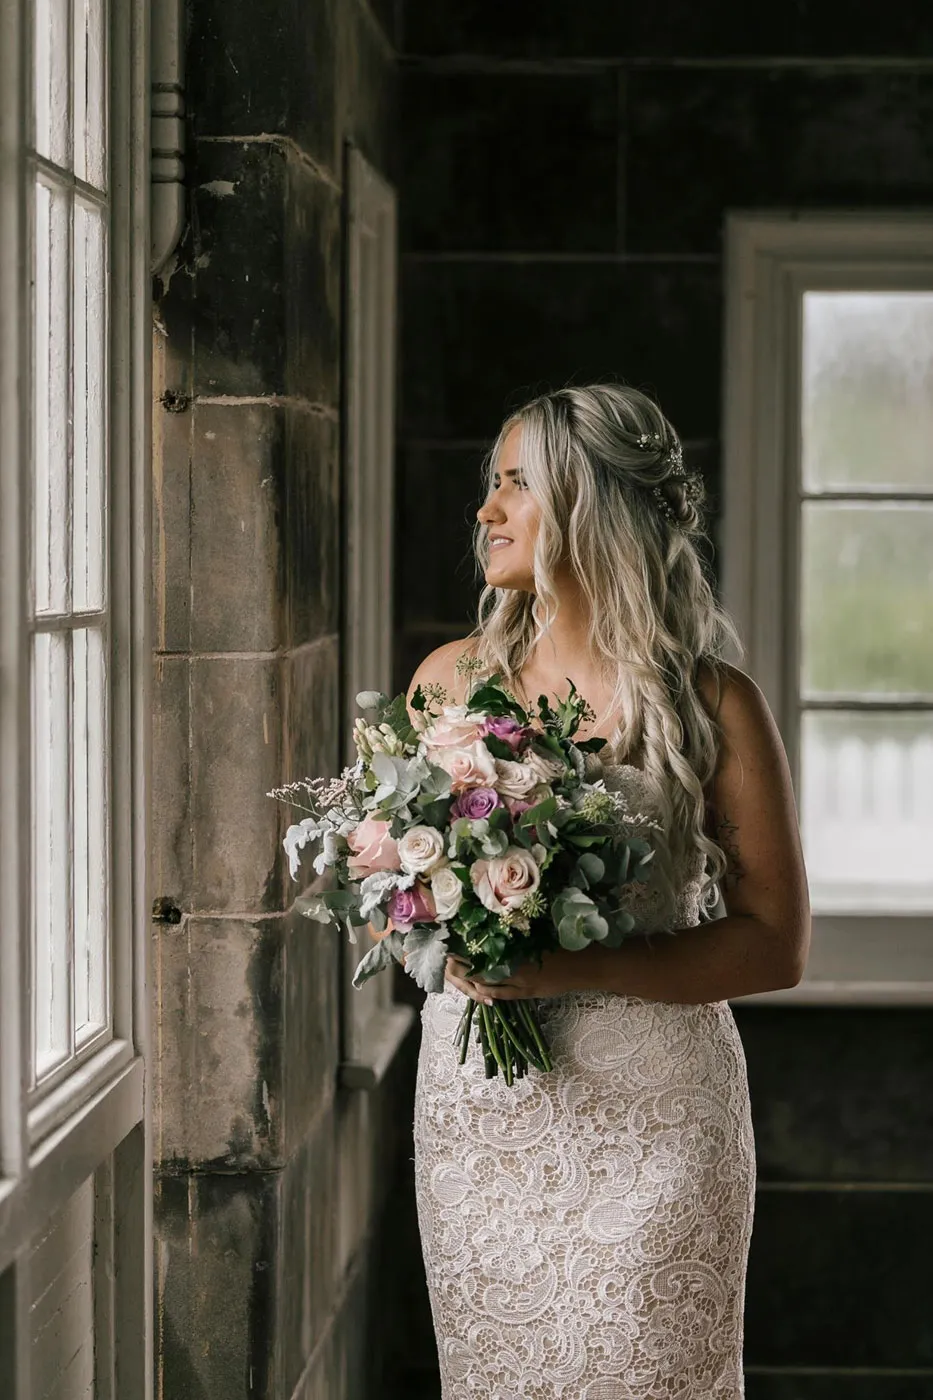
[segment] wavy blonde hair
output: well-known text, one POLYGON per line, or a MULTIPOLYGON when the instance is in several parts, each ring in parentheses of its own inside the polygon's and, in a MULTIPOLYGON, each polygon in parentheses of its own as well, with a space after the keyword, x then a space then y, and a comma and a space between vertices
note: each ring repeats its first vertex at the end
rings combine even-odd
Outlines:
MULTIPOLYGON (((702 483, 689 494, 673 472, 669 454, 680 445, 674 428, 653 401, 635 388, 606 383, 565 388, 537 397, 507 417, 484 463, 484 483, 488 497, 505 439, 514 426, 522 427, 517 466, 541 511, 534 551, 534 593, 483 586, 479 599, 471 649, 485 669, 500 671, 509 685, 521 692, 520 675, 537 641, 546 634, 559 608, 553 577, 560 562, 568 562, 591 611, 589 647, 614 690, 607 710, 597 718, 596 729, 614 713, 622 715, 609 738, 612 755, 642 756, 641 764, 669 838, 669 857, 662 862, 669 880, 674 860, 704 857, 703 905, 710 906, 728 863, 721 847, 706 834, 706 787, 715 772, 721 741, 721 728, 703 705, 696 681, 703 662, 720 685, 727 645, 744 654, 735 624, 717 602, 698 544, 705 536, 702 483), (668 519, 651 488, 658 487, 675 518, 668 519), (644 434, 657 441, 648 451, 637 442, 644 434)), ((486 528, 477 522, 473 540, 477 566, 484 574, 488 559, 486 528)))

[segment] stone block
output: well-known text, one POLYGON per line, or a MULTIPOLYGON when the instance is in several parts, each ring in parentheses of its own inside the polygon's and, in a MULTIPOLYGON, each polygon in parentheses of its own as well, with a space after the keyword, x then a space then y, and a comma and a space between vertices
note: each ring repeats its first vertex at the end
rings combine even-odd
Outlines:
POLYGON ((192 841, 189 737, 190 733, 190 666, 187 657, 157 656, 154 661, 151 785, 151 837, 149 853, 150 888, 154 899, 167 900, 180 909, 187 908, 192 892, 192 841))
POLYGON ((196 651, 272 651, 284 641, 283 594, 283 493, 286 474, 284 409, 258 404, 197 403, 193 408, 194 422, 190 503, 191 553, 191 646, 196 651))
POLYGON ((282 1088, 283 1146, 286 1156, 296 1151, 334 1093, 340 1056, 340 1023, 339 1010, 342 978, 341 945, 346 936, 342 929, 321 925, 292 910, 283 922, 285 944, 282 994, 283 1008, 282 1088))
POLYGON ((403 391, 402 436, 409 438, 452 438, 485 440, 494 435, 508 412, 536 394, 563 385, 613 377, 655 394, 682 438, 716 438, 720 407, 721 323, 721 273, 718 265, 677 262, 628 263, 502 262, 408 263, 403 267, 403 391))
POLYGON ((284 589, 288 646, 299 646, 337 632, 339 624, 342 533, 340 514, 339 426, 335 420, 294 406, 284 410, 285 436, 284 494, 285 498, 284 589))
POLYGON ((746 1290, 745 1359, 748 1365, 815 1367, 933 1368, 933 1328, 930 1311, 928 1243, 933 1227, 933 1191, 862 1190, 799 1190, 758 1192, 746 1290))
POLYGON ((920 1007, 766 1008, 738 1004, 733 1009, 747 1058, 759 1177, 767 1181, 933 1182, 933 1121, 924 1106, 933 1076, 933 1009, 920 1007))
POLYGON ((400 91, 403 166, 402 245, 408 251, 460 250, 613 252, 617 246, 618 80, 613 70, 576 73, 459 73, 405 70, 400 91))
POLYGON ((867 3, 849 7, 843 19, 833 5, 811 5, 799 0, 788 6, 772 8, 738 7, 726 0, 697 5, 687 0, 664 0, 651 6, 612 4, 567 5, 563 0, 516 0, 501 9, 477 0, 404 0, 402 48, 407 55, 479 55, 491 58, 583 58, 607 62, 632 57, 808 56, 913 56, 933 52, 933 25, 929 15, 909 0, 900 0, 883 10, 867 3))
POLYGON ((315 4, 275 3, 265 0, 248 7, 227 4, 222 0, 202 0, 189 10, 186 101, 196 137, 269 134, 287 135, 335 177, 339 177, 335 74, 336 70, 338 0, 316 0, 315 4))
MULTIPOLYGON (((153 482, 152 539, 153 612, 153 644, 156 651, 185 651, 190 644, 190 494, 193 417, 191 413, 192 369, 187 346, 181 336, 173 342, 158 317, 153 338, 152 476, 153 482)), ((188 280, 183 273, 179 281, 188 280)))
POLYGON ((281 1400, 275 1322, 281 1299, 282 1281, 279 1251, 278 1177, 274 1174, 250 1173, 241 1175, 157 1176, 155 1188, 155 1247, 157 1363, 157 1393, 176 1400, 281 1400))
POLYGON ((628 143, 625 248, 634 252, 716 252, 719 247, 726 208, 859 209, 926 207, 933 178, 933 73, 892 71, 838 72, 815 70, 685 71, 672 86, 669 74, 649 70, 631 74, 628 93, 628 143))
POLYGON ((285 686, 284 730, 286 738, 286 752, 281 782, 311 776, 334 776, 341 768, 342 717, 340 713, 340 657, 339 636, 332 635, 297 649, 284 662, 285 686))
POLYGON ((440 623, 462 623, 468 631, 484 581, 476 572, 473 551, 473 533, 478 509, 484 497, 481 476, 484 454, 482 448, 465 448, 438 443, 427 445, 413 444, 400 449, 397 490, 398 538, 396 547, 397 615, 399 628, 440 623))
POLYGON ((231 1172, 258 1165, 267 1167, 281 1161, 283 1137, 284 960, 283 921, 188 918, 175 928, 163 926, 158 933, 156 952, 157 993, 164 1018, 171 1012, 171 1034, 162 1036, 156 1055, 158 1117, 155 1141, 162 1165, 177 1170, 211 1167, 231 1172))
POLYGON ((334 1323, 334 1314, 340 1298, 343 1269, 336 1256, 336 1204, 339 1188, 332 1119, 327 1115, 320 1118, 317 1128, 289 1161, 282 1175, 282 1271, 290 1284, 283 1298, 281 1329, 284 1395, 292 1396, 308 1358, 334 1323))
POLYGON ((340 189, 320 178, 290 145, 267 137, 251 141, 201 142, 192 169, 192 244, 190 254, 190 297, 166 297, 162 309, 171 339, 189 338, 193 349, 193 389, 200 396, 292 395, 336 409, 339 379, 340 189))
POLYGON ((254 914, 283 909, 286 868, 280 844, 286 823, 285 809, 265 794, 282 781, 282 725, 281 662, 276 659, 198 658, 191 662, 190 713, 190 805, 192 828, 192 889, 184 894, 184 907, 195 912, 242 912, 254 914))

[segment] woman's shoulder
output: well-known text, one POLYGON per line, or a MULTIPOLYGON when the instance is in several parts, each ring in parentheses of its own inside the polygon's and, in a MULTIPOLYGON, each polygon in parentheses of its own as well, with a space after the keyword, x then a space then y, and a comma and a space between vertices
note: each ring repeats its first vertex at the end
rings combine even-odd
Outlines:
POLYGON ((460 703, 465 697, 468 678, 468 673, 462 669, 462 662, 474 659, 476 654, 476 638, 468 637, 454 640, 443 644, 432 651, 423 659, 415 671, 408 688, 407 695, 410 700, 417 686, 442 685, 453 703, 460 703))
POLYGON ((704 658, 699 661, 696 671, 696 686, 710 714, 720 720, 749 705, 758 706, 763 700, 761 691, 752 678, 738 667, 721 659, 704 658))

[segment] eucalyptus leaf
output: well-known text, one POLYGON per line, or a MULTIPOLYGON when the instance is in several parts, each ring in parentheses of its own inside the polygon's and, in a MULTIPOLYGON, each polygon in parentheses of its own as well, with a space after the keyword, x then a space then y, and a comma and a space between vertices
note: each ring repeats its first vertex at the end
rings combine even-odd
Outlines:
POLYGON ((425 992, 439 992, 444 990, 445 983, 444 972, 449 951, 447 944, 448 931, 445 925, 438 928, 414 928, 404 937, 405 969, 425 992))

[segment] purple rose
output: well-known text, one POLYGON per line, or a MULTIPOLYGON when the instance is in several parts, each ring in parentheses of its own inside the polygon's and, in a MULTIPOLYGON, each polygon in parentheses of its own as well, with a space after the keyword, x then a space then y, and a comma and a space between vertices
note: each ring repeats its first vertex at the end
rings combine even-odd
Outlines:
POLYGON ((477 787, 462 791, 451 807, 450 814, 452 818, 467 818, 471 820, 486 818, 494 808, 502 805, 502 800, 496 791, 487 787, 477 787))
POLYGON ((433 897, 429 888, 417 881, 410 890, 395 890, 391 897, 387 911, 393 925, 399 932, 408 933, 415 922, 432 922, 436 916, 436 909, 433 897))
POLYGON ((537 803, 521 798, 506 798, 506 805, 513 819, 518 817, 537 803))
POLYGON ((531 729, 522 725, 512 716, 506 715, 486 719, 483 723, 482 734, 490 734, 507 744, 513 753, 517 753, 526 746, 532 735, 531 729))

